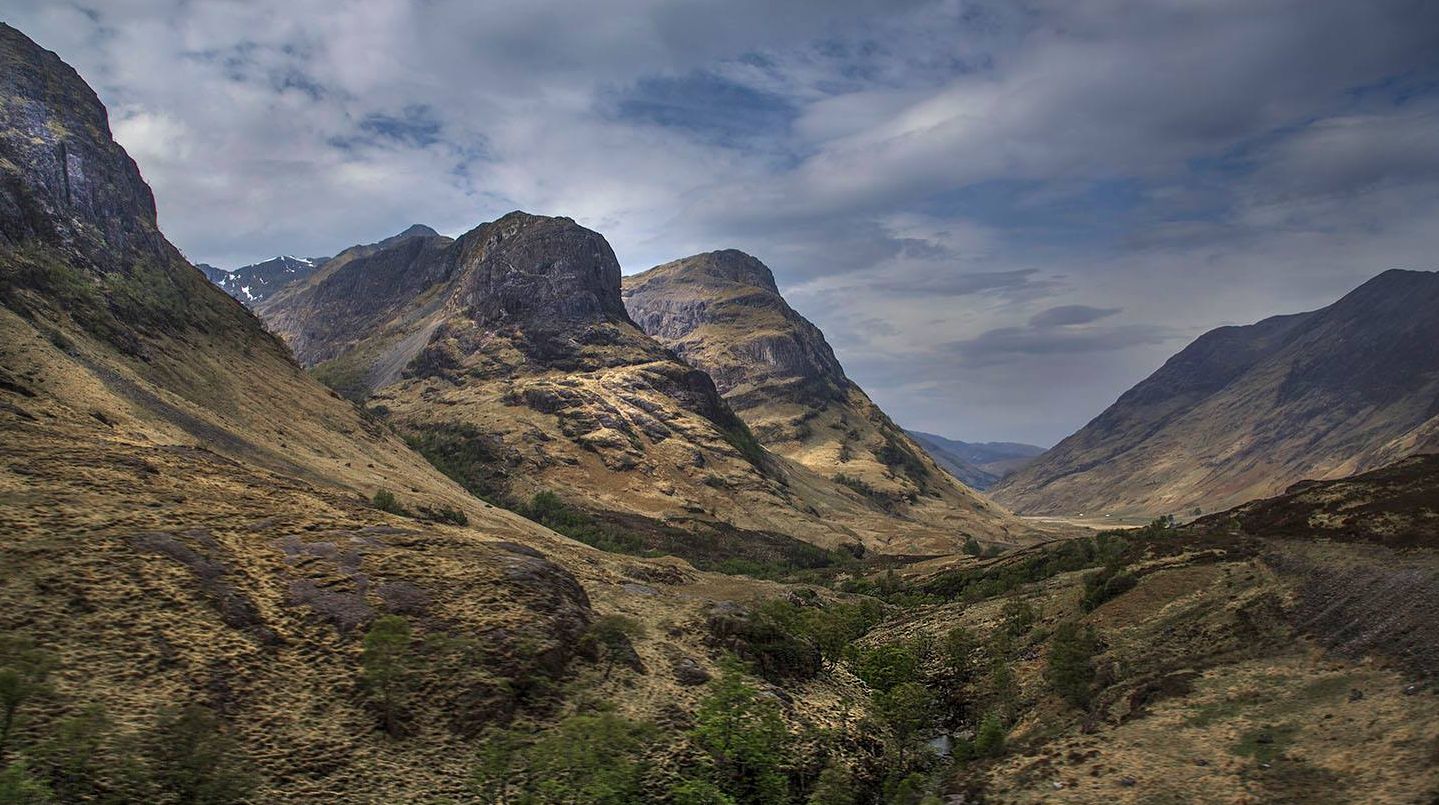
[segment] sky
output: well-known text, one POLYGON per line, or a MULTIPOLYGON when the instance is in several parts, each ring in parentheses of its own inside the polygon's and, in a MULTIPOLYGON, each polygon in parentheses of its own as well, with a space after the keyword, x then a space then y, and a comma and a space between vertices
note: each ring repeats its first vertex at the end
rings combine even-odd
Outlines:
POLYGON ((962 439, 1053 443, 1079 427, 1204 330, 1324 306, 1386 268, 1439 269, 1439 4, 1428 0, 548 0, 7 0, 0 17, 72 63, 110 108, 112 127, 156 192, 162 229, 192 260, 231 268, 279 254, 327 255, 422 222, 454 236, 514 209, 571 217, 606 236, 627 273, 711 249, 740 248, 771 266, 788 301, 823 329, 850 376, 902 425, 962 439))

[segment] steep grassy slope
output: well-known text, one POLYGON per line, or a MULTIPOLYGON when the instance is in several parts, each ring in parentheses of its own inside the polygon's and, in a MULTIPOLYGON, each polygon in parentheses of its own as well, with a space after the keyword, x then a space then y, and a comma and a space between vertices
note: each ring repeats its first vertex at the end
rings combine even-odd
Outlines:
POLYGON ((848 378, 819 330, 785 303, 768 268, 750 255, 730 250, 691 256, 625 279, 625 304, 636 322, 649 334, 715 379, 716 387, 765 447, 818 473, 853 487, 906 519, 984 536, 1022 529, 1007 513, 954 480, 848 378))
POLYGON ((1192 510, 1213 511, 1278 492, 1299 480, 1335 478, 1378 467, 1407 455, 1439 449, 1439 331, 1439 273, 1397 270, 1385 272, 1323 310, 1268 319, 1250 326, 1220 328, 1200 337, 1079 431, 993 490, 996 499, 1025 514, 1189 514, 1192 510))
POLYGON ((874 628, 862 646, 948 645, 956 626, 966 631, 960 672, 949 677, 950 700, 962 703, 946 726, 970 756, 945 771, 939 790, 975 802, 1426 802, 1439 793, 1439 766, 1433 754, 1439 704, 1431 683, 1439 667, 1435 612, 1439 610, 1439 561, 1433 528, 1439 469, 1428 456, 1351 479, 1316 484, 1181 528, 1156 526, 1026 549, 992 560, 940 560, 875 583, 876 593, 911 602, 908 615, 874 628), (987 716, 1007 734, 1001 750, 979 740, 987 716), (1395 539, 1424 531, 1427 539, 1395 539))
MULTIPOLYGON (((748 559, 806 562, 806 542, 832 549, 850 545, 891 553, 936 553, 952 549, 968 536, 1002 542, 1020 539, 1025 526, 975 498, 954 518, 915 518, 902 501, 859 484, 849 486, 764 450, 715 389, 709 376, 684 363, 633 325, 620 299, 620 269, 605 239, 567 219, 513 213, 454 239, 421 236, 362 255, 340 255, 307 283, 294 287, 258 308, 268 325, 290 343, 301 362, 353 399, 364 401, 478 494, 519 507, 546 489, 653 549, 676 550, 697 560, 722 552, 748 559)), ((943 473, 905 452, 942 489, 943 473)))

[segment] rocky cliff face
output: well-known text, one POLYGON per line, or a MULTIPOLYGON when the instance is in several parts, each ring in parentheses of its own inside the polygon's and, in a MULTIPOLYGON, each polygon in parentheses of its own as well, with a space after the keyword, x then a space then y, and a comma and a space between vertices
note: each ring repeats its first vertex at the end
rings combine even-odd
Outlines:
POLYGON ((625 302, 633 318, 648 333, 689 362, 710 374, 724 397, 768 449, 865 494, 900 516, 980 536, 1014 524, 1003 511, 955 480, 847 378, 820 330, 789 306, 779 292, 770 270, 755 258, 734 249, 697 255, 667 264, 625 279, 625 302))
POLYGON ((1298 480, 1336 478, 1386 464, 1406 455, 1439 449, 1439 315, 1439 273, 1389 270, 1323 310, 1273 318, 1249 326, 1220 328, 1200 337, 1090 423, 994 490, 998 499, 1024 513, 1147 514, 1206 512, 1276 493, 1298 480))
POLYGON ((111 138, 107 114, 93 92, 72 69, 51 52, 35 54, 28 40, 13 28, 0 24, 6 92, 0 99, 4 115, 0 130, 0 242, 12 247, 25 243, 42 243, 91 268, 118 269, 139 258, 170 259, 170 250, 156 229, 154 199, 129 156, 111 138))

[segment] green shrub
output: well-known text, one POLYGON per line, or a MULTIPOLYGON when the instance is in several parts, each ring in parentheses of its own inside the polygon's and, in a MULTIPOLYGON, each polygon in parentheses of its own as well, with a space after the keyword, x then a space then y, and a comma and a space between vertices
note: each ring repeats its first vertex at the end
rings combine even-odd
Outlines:
POLYGON ((0 769, 0 805, 48 805, 55 802, 54 794, 42 780, 31 774, 24 761, 18 761, 0 769))
POLYGON ((50 692, 48 678, 56 663, 55 657, 45 650, 38 648, 32 639, 20 635, 0 634, 0 762, 4 761, 12 733, 22 714, 22 709, 33 700, 50 692))
POLYGON ((644 625, 632 618, 612 613, 596 619, 589 627, 583 639, 601 649, 604 653, 605 667, 604 678, 608 679, 617 660, 633 652, 632 640, 642 637, 645 633, 644 625))
POLYGON ((977 730, 974 741, 974 750, 978 755, 992 757, 997 756, 1003 753, 1007 735, 1003 721, 999 713, 995 711, 989 711, 984 717, 977 730))
POLYGON ((400 505, 394 493, 387 489, 382 488, 377 491, 372 499, 372 506, 377 509, 396 515, 407 516, 408 512, 400 505))
POLYGON ((599 549, 615 553, 638 554, 644 551, 644 541, 638 535, 610 527, 582 511, 569 507, 554 492, 542 491, 533 496, 528 506, 517 507, 517 512, 561 534, 599 549))
POLYGON ((428 512, 432 519, 442 522, 460 526, 465 526, 469 524, 468 516, 461 510, 446 506, 442 506, 437 509, 432 510, 428 512))
POLYGON ((1001 611, 1001 616, 1003 620, 1003 629, 1009 634, 1016 637, 1026 634, 1033 626, 1037 618, 1037 614, 1034 608, 1026 601, 1014 597, 1005 602, 1001 611))
POLYGON ((473 426, 462 424, 438 424, 411 427, 404 432, 405 441, 442 473, 458 483, 473 495, 493 505, 509 508, 504 480, 504 458, 486 434, 473 426))
POLYGON ((807 800, 807 805, 854 805, 855 801, 852 776, 849 771, 843 764, 831 759, 821 772, 807 800))
POLYGON ((256 778, 244 761, 239 742, 224 732, 224 723, 215 713, 200 705, 190 705, 182 708, 163 711, 150 742, 150 765, 158 788, 174 796, 174 801, 210 805, 223 805, 246 801, 256 786, 256 778))
POLYGON ((920 677, 921 656, 915 645, 904 643, 889 643, 866 650, 861 650, 853 663, 853 670, 871 689, 879 693, 886 693, 900 684, 918 681, 920 677))
POLYGON ((611 712, 569 716, 556 727, 548 731, 524 753, 531 784, 530 791, 542 803, 593 803, 597 805, 629 805, 642 799, 641 784, 646 766, 644 751, 655 736, 653 727, 625 719, 611 712))
POLYGON ((1104 603, 1135 587, 1139 579, 1130 572, 1114 568, 1106 568, 1088 575, 1084 579, 1084 592, 1081 602, 1081 608, 1086 612, 1092 611, 1104 603))

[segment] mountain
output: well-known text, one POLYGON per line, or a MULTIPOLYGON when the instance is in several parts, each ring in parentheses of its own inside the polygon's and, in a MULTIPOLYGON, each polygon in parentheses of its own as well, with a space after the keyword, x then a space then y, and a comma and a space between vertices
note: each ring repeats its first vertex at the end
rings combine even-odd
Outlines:
POLYGON ((226 293, 248 305, 258 304, 289 285, 308 277, 324 263, 326 258, 302 258, 285 255, 235 269, 216 278, 211 277, 226 293))
MULTIPOLYGON (((246 308, 210 283, 159 232, 149 188, 111 135, 100 100, 60 58, 0 23, 0 671, 6 702, 0 798, 20 802, 875 802, 905 800, 1131 802, 1430 802, 1439 785, 1431 737, 1438 722, 1439 594, 1432 543, 1433 461, 1414 458, 1362 477, 1317 484, 1180 529, 1166 525, 1043 543, 998 555, 850 563, 800 584, 699 571, 681 560, 596 550, 475 498, 396 438, 390 425, 320 386, 246 308), (941 765, 922 748, 953 742, 959 762, 941 765)), ((556 218, 482 226, 478 247, 497 294, 442 322, 457 349, 484 319, 477 361, 534 381, 538 356, 593 363, 631 339, 606 292, 619 282, 583 259, 603 242, 556 218), (566 322, 567 337, 529 336, 529 303, 566 322), (518 247, 582 246, 563 259, 518 263, 518 247)), ((747 449, 769 471, 791 471, 790 495, 805 494, 803 469, 747 449)), ((490 442, 466 440, 444 465, 455 475, 490 442)), ((560 390, 600 394, 586 373, 553 373, 560 390)), ((471 376, 447 371, 432 397, 443 399, 471 376)), ((694 401, 714 399, 695 378, 694 401)))
POLYGON ((970 533, 992 531, 988 523, 1013 523, 1006 513, 947 474, 846 375, 820 330, 789 306, 780 293, 770 270, 757 259, 734 249, 691 256, 625 278, 625 305, 640 327, 689 363, 709 373, 721 394, 767 449, 858 490, 903 518, 970 533))
POLYGON ((620 268, 604 238, 571 220, 514 212, 453 239, 431 235, 336 257, 315 276, 256 307, 270 328, 289 343, 300 362, 347 397, 367 403, 476 493, 518 508, 547 490, 655 550, 669 550, 703 563, 742 555, 800 557, 805 542, 830 548, 847 545, 888 552, 943 552, 968 535, 995 542, 1018 538, 1024 527, 981 501, 944 523, 918 521, 891 504, 764 451, 705 374, 684 362, 633 324, 620 297, 620 268))
POLYGON ((1001 442, 969 443, 919 431, 907 430, 908 434, 920 445, 943 467, 957 478, 975 489, 988 490, 1004 477, 1026 466, 1046 450, 1041 447, 1021 443, 1001 442))
POLYGON ((1380 466, 1407 455, 1439 450, 1439 302, 1439 273, 1395 270, 1384 272, 1322 310, 1271 318, 1252 325, 1219 328, 1201 336, 1091 422, 991 491, 998 500, 1026 514, 1143 514, 1207 512, 1277 493, 1299 480, 1337 478, 1380 466))
POLYGON ((193 266, 201 272, 211 282, 218 284, 228 276, 230 272, 205 263, 198 263, 193 266))
MULTIPOLYGON (((541 726, 557 720, 571 691, 622 704, 629 717, 647 721, 693 712, 724 657, 705 612, 722 604, 732 625, 747 611, 742 603, 785 594, 786 587, 741 577, 704 575, 679 561, 600 552, 475 498, 403 443, 390 428, 313 380, 247 309, 205 279, 159 232, 151 192, 129 156, 112 139, 103 105, 75 71, 10 26, 0 24, 0 524, 0 675, 26 686, 44 672, 43 696, 17 704, 19 717, 5 734, 3 788, 11 792, 27 775, 58 793, 25 801, 210 802, 336 802, 474 799, 469 787, 477 736, 513 721, 541 726), (395 707, 367 684, 365 636, 382 616, 401 619, 407 636, 389 644, 405 674, 395 707), (594 648, 593 626, 608 617, 636 624, 608 653, 594 648), (83 750, 79 766, 55 754, 83 750)), ((845 680, 814 679, 808 688, 838 706, 863 708, 866 696, 845 680)), ((787 724, 821 715, 807 698, 786 711, 787 724)), ((687 367, 672 382, 693 382, 692 399, 704 401, 705 384, 687 367)), ((746 651, 743 624, 724 633, 730 650, 746 651)), ((797 666, 810 662, 807 644, 790 643, 797 666)), ((547 301, 576 310, 586 302, 553 296, 547 301)), ((663 365, 644 375, 663 384, 663 365)))
MULTIPOLYGON (((205 275, 232 296, 251 307, 258 306, 286 289, 309 278, 335 258, 305 258, 283 255, 227 272, 205 264, 196 265, 205 275)), ((422 237, 435 237, 439 234, 431 228, 421 224, 413 224, 397 234, 376 243, 350 247, 341 255, 349 258, 387 248, 409 238, 422 237)))

